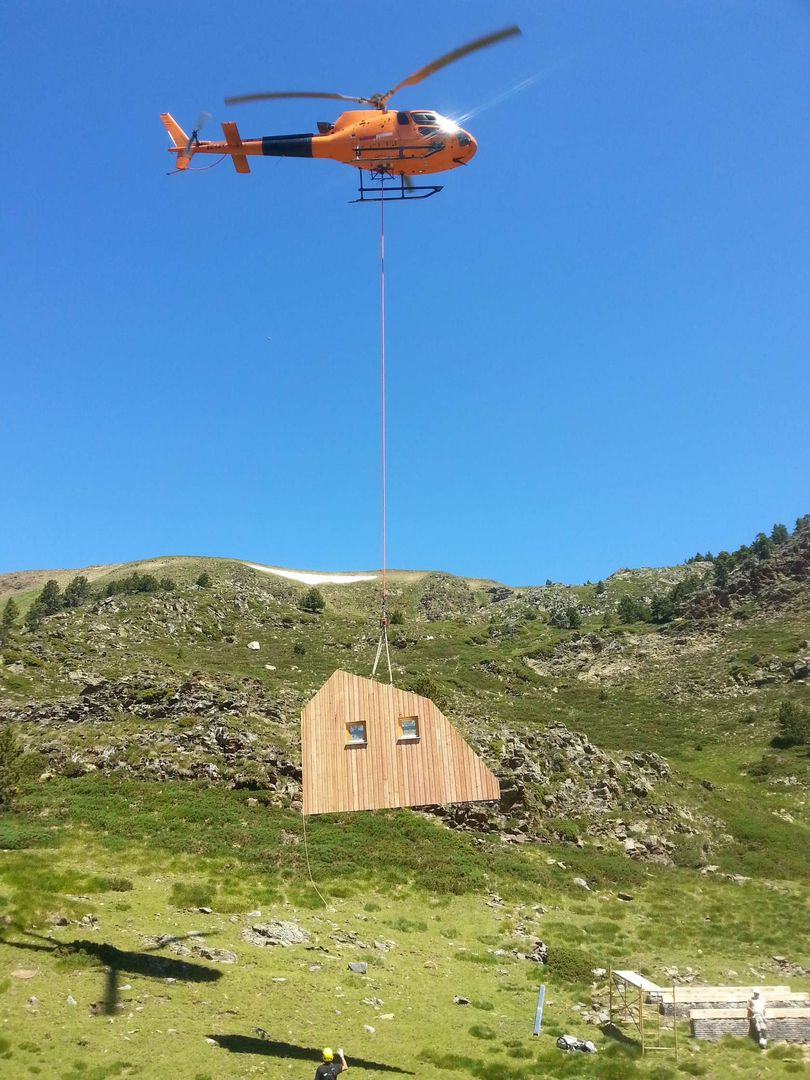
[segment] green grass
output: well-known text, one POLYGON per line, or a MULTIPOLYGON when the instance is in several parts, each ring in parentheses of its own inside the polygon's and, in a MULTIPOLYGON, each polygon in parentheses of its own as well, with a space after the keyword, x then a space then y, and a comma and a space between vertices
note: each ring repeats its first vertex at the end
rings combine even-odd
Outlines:
MULTIPOLYGON (((122 956, 154 956, 147 943, 156 935, 201 931, 212 945, 237 952, 237 965, 202 965, 221 974, 214 981, 173 983, 124 969, 119 978, 129 1012, 110 1024, 86 1010, 102 993, 104 973, 94 951, 17 952, 13 943, 43 944, 43 938, 13 930, 0 951, 5 970, 32 965, 40 972, 32 985, 10 980, 0 996, 7 1050, 23 1076, 39 1066, 45 1076, 88 1075, 109 1063, 131 1076, 153 1076, 157 1045, 161 1069, 183 1076, 229 1076, 237 1065, 270 1077, 315 1064, 315 1048, 325 1040, 344 1044, 351 1059, 395 1064, 425 1078, 570 1076, 593 1075, 594 1062, 579 1055, 563 1056, 554 1045, 556 1035, 573 1029, 597 1040, 599 1076, 653 1077, 675 1061, 641 1061, 634 1048, 613 1044, 594 1028, 583 1032, 572 1008, 591 992, 590 966, 636 966, 655 979, 665 963, 698 964, 709 980, 731 962, 761 964, 810 933, 801 890, 771 891, 753 882, 742 886, 663 869, 640 871, 633 905, 616 900, 611 861, 599 889, 572 894, 569 871, 547 868, 543 886, 526 892, 525 870, 534 860, 530 852, 509 853, 505 861, 483 856, 491 878, 482 888, 467 875, 467 888, 438 891, 413 871, 407 880, 396 835, 405 816, 419 824, 402 842, 420 841, 420 859, 430 859, 433 872, 482 855, 467 839, 412 815, 355 815, 356 829, 346 819, 324 821, 315 865, 330 905, 326 912, 302 875, 279 866, 270 881, 267 866, 276 864, 272 838, 291 828, 290 815, 262 807, 254 841, 228 851, 211 811, 227 819, 250 813, 240 792, 218 792, 214 803, 188 785, 147 785, 137 800, 134 785, 113 790, 99 776, 52 787, 49 817, 57 816, 56 845, 49 851, 11 849, 0 865, 0 892, 30 903, 22 928, 52 934, 64 943, 92 937, 92 948, 107 942, 122 956), (240 932, 258 906, 263 918, 297 918, 312 934, 316 949, 260 950, 241 941, 240 932), (209 1036, 250 1038, 256 1025, 268 1027, 281 1045, 279 1056, 263 1057, 259 1048, 240 1059, 205 1041, 209 1036), (519 922, 549 944, 551 960, 546 968, 496 952, 520 947, 510 928, 519 922), (353 929, 363 940, 394 939, 392 950, 335 948, 331 926, 353 929), (96 933, 74 924, 54 931, 40 921, 47 908, 77 919, 90 910, 100 921, 96 933), (544 1035, 537 1041, 529 1035, 537 985, 548 984, 544 1035), (30 1038, 30 993, 51 1037, 41 1042, 30 1038), (81 818, 94 805, 108 802, 107 834, 81 818), (366 849, 364 875, 346 875, 343 859, 353 866, 355 844, 366 849), (376 1020, 363 997, 379 996, 395 1020, 376 1020), (352 958, 371 963, 366 977, 351 976, 344 965, 352 958), (451 1003, 454 992, 466 994, 473 1002, 469 1013, 451 1003), (124 911, 118 908, 123 867, 130 883, 124 911), (494 885, 507 902, 503 908, 485 904, 494 885), (148 838, 173 806, 159 844, 148 838), (128 842, 109 840, 128 821, 128 842), (350 895, 333 896, 329 882, 341 883, 350 895), (30 906, 37 894, 48 902, 38 914, 30 906), (212 915, 193 914, 196 906, 213 906, 212 915), (547 914, 533 910, 540 897, 547 914), (379 827, 379 843, 367 846, 379 827), (65 1005, 69 993, 80 1005, 65 1005)), ((741 1076, 756 1076, 743 1044, 705 1048, 706 1075, 721 1075, 729 1063, 741 1076)), ((790 1075, 795 1057, 774 1057, 772 1076, 790 1075)), ((28 797, 26 814, 40 815, 46 802, 28 797)))

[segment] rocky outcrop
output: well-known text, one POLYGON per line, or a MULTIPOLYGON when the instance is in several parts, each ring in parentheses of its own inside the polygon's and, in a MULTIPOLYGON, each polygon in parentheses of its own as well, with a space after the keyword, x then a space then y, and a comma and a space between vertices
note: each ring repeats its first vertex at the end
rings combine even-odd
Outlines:
POLYGON ((270 698, 256 680, 242 680, 239 684, 216 683, 203 675, 193 675, 178 685, 137 676, 87 684, 76 697, 0 709, 0 721, 12 721, 18 726, 24 746, 41 754, 47 762, 44 776, 57 775, 77 776, 96 771, 107 771, 152 780, 198 780, 266 791, 273 805, 288 804, 300 791, 300 766, 297 762, 297 705, 270 698), (290 708, 290 747, 258 735, 252 728, 272 725, 275 729, 286 726, 290 708))
POLYGON ((269 699, 261 683, 256 680, 244 679, 237 683, 215 680, 201 673, 193 673, 177 685, 162 679, 133 675, 117 680, 95 679, 85 684, 77 696, 15 707, 2 707, 0 718, 25 724, 62 725, 119 721, 123 714, 151 722, 191 717, 217 718, 250 715, 281 722, 290 710, 297 711, 297 700, 286 694, 286 700, 269 699))
POLYGON ((802 528, 798 528, 788 540, 772 547, 767 557, 758 557, 753 551, 742 559, 730 571, 724 584, 714 584, 691 597, 683 604, 683 614, 695 619, 709 619, 730 609, 738 608, 747 601, 755 600, 760 608, 787 603, 793 598, 798 588, 806 585, 810 578, 810 528, 807 524, 802 528))
POLYGON ((548 646, 526 656, 524 662, 538 674, 558 678, 574 676, 583 681, 608 686, 642 679, 654 669, 680 669, 685 661, 716 648, 716 637, 710 633, 673 636, 662 631, 642 634, 614 633, 606 635, 592 634, 575 634, 553 646, 548 646))
POLYGON ((670 864, 675 846, 672 835, 704 835, 717 823, 696 818, 694 814, 658 797, 654 801, 649 797, 671 777, 668 763, 655 753, 641 752, 625 756, 606 753, 585 737, 558 723, 530 735, 502 730, 489 744, 484 756, 491 762, 499 758, 495 768, 502 789, 499 805, 467 804, 430 808, 452 827, 475 832, 499 832, 506 842, 524 843, 543 838, 578 844, 608 842, 635 860, 670 864))
POLYGON ((469 621, 476 615, 477 607, 474 595, 464 579, 454 577, 447 574, 434 573, 426 576, 422 585, 417 607, 418 613, 428 621, 445 620, 449 619, 469 621))

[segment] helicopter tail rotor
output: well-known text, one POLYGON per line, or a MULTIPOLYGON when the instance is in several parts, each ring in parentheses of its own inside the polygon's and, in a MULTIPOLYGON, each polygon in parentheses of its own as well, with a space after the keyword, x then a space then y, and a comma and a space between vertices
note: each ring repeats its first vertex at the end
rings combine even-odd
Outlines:
POLYGON ((180 171, 186 170, 197 147, 200 143, 199 134, 205 124, 210 117, 210 112, 201 112, 191 133, 187 134, 169 113, 161 114, 161 119, 174 145, 169 149, 177 153, 176 168, 180 171))

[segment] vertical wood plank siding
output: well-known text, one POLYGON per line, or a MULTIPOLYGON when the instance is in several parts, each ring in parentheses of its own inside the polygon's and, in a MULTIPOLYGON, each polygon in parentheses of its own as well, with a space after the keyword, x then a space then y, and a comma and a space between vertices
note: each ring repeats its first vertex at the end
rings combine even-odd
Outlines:
POLYGON ((301 715, 303 790, 303 812, 312 814, 473 801, 494 801, 500 798, 499 782, 432 702, 416 694, 337 670, 304 708, 301 715), (418 717, 419 741, 398 741, 398 719, 404 716, 418 717), (346 722, 365 721, 367 740, 366 746, 347 746, 346 722))

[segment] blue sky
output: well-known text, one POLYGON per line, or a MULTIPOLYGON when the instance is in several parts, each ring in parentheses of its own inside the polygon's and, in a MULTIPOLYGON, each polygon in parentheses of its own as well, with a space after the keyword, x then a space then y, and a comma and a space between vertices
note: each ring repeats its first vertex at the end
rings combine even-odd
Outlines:
POLYGON ((468 58, 398 96, 395 103, 456 116, 478 109, 532 76, 537 81, 467 121, 480 149, 469 168, 446 174, 444 192, 427 202, 389 208, 386 215, 389 466, 389 565, 491 577, 513 583, 597 580, 621 566, 669 564, 700 550, 737 546, 761 530, 809 511, 808 342, 810 338, 810 6, 800 0, 623 0, 381 5, 362 2, 192 4, 161 0, 8 0, 0 9, 3 132, 2 385, 0 571, 128 560, 162 554, 219 555, 320 570, 379 566, 379 217, 376 208, 353 205, 356 171, 324 161, 254 159, 251 176, 238 176, 227 162, 207 172, 174 177, 159 113, 169 111, 187 127, 203 108, 214 114, 204 134, 215 139, 219 120, 237 119, 244 137, 311 130, 340 112, 330 101, 223 107, 223 96, 254 90, 322 89, 360 95, 386 90, 423 63, 466 40, 515 20, 524 36, 468 58))

